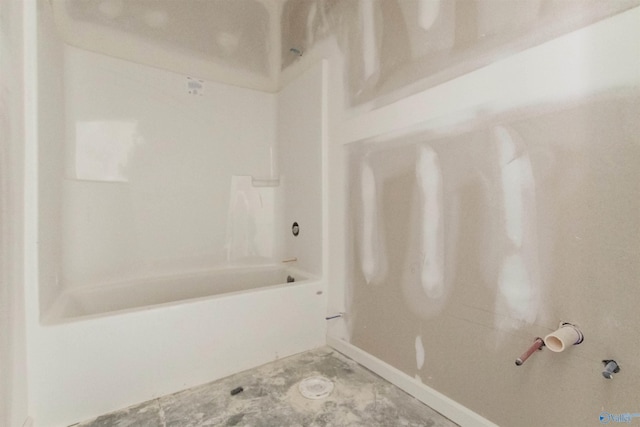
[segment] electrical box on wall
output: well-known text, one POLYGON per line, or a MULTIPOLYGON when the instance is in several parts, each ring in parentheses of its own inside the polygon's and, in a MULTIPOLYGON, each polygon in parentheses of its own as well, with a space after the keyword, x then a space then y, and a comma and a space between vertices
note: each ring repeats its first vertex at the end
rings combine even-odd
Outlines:
POLYGON ((198 96, 204 96, 204 80, 200 79, 192 78, 194 77, 187 76, 186 81, 186 85, 187 93, 191 95, 198 96))

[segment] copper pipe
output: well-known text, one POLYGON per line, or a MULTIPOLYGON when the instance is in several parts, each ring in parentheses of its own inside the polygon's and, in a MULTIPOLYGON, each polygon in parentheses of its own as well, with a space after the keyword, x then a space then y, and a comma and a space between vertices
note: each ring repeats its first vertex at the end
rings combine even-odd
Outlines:
POLYGON ((540 350, 541 350, 544 345, 545 345, 543 339, 539 337, 537 337, 534 342, 529 348, 526 352, 523 353, 520 357, 516 359, 515 363, 517 366, 521 366, 535 351, 540 350))

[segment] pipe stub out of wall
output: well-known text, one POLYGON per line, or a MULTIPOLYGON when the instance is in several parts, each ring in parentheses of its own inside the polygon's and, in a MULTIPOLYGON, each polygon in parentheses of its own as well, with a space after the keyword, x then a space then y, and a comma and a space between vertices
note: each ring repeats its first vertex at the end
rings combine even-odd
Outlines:
POLYGON ((544 344, 548 347, 550 351, 557 352, 561 352, 573 345, 578 345, 584 341, 584 336, 577 326, 573 324, 565 322, 562 322, 557 330, 547 335, 544 339, 544 344))
POLYGON ((613 378, 613 374, 617 373, 621 370, 619 366, 615 360, 603 360, 602 362, 605 366, 605 367, 602 373, 603 377, 607 379, 611 379, 613 378))
POLYGON ((533 343, 520 357, 516 359, 515 364, 520 367, 530 356, 538 350, 542 350, 545 345, 543 339, 537 336, 533 343))

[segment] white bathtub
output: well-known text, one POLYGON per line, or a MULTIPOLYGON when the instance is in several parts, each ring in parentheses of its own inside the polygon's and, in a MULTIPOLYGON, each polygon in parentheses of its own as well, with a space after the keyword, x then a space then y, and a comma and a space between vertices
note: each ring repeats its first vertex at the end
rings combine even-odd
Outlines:
POLYGON ((72 319, 92 317, 128 311, 143 310, 162 305, 169 305, 197 299, 207 298, 242 292, 270 289, 279 286, 307 283, 314 279, 311 275, 298 269, 285 267, 281 265, 264 265, 256 266, 220 268, 188 274, 131 280, 88 287, 67 290, 62 293, 44 318, 44 323, 50 324, 57 323, 72 319))
POLYGON ((62 427, 118 409, 210 381, 284 357, 324 345, 326 333, 326 283, 298 270, 272 266, 215 270, 178 277, 162 278, 68 291, 59 296, 44 320, 33 327, 34 350, 31 354, 32 363, 33 399, 39 403, 34 415, 37 426, 62 427), (297 280, 292 283, 285 282, 289 274, 297 280))

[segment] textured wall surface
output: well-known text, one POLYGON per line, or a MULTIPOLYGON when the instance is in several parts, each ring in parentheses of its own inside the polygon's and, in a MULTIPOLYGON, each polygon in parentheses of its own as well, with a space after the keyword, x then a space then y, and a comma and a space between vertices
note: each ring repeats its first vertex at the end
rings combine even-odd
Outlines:
POLYGON ((530 425, 532 418, 544 425, 587 425, 596 421, 601 409, 616 413, 633 412, 637 401, 632 391, 640 379, 640 369, 634 356, 638 352, 635 280, 640 272, 638 232, 640 228, 640 174, 635 166, 640 162, 639 127, 632 118, 640 113, 638 96, 591 101, 562 110, 497 125, 484 126, 455 137, 396 146, 365 147, 352 151, 351 209, 352 239, 353 328, 352 342, 498 424, 508 426, 530 425), (537 336, 546 336, 562 321, 577 322, 586 336, 584 343, 557 354, 545 349, 518 368, 513 362, 537 336), (625 370, 609 383, 600 375, 603 359, 615 358, 625 370))

